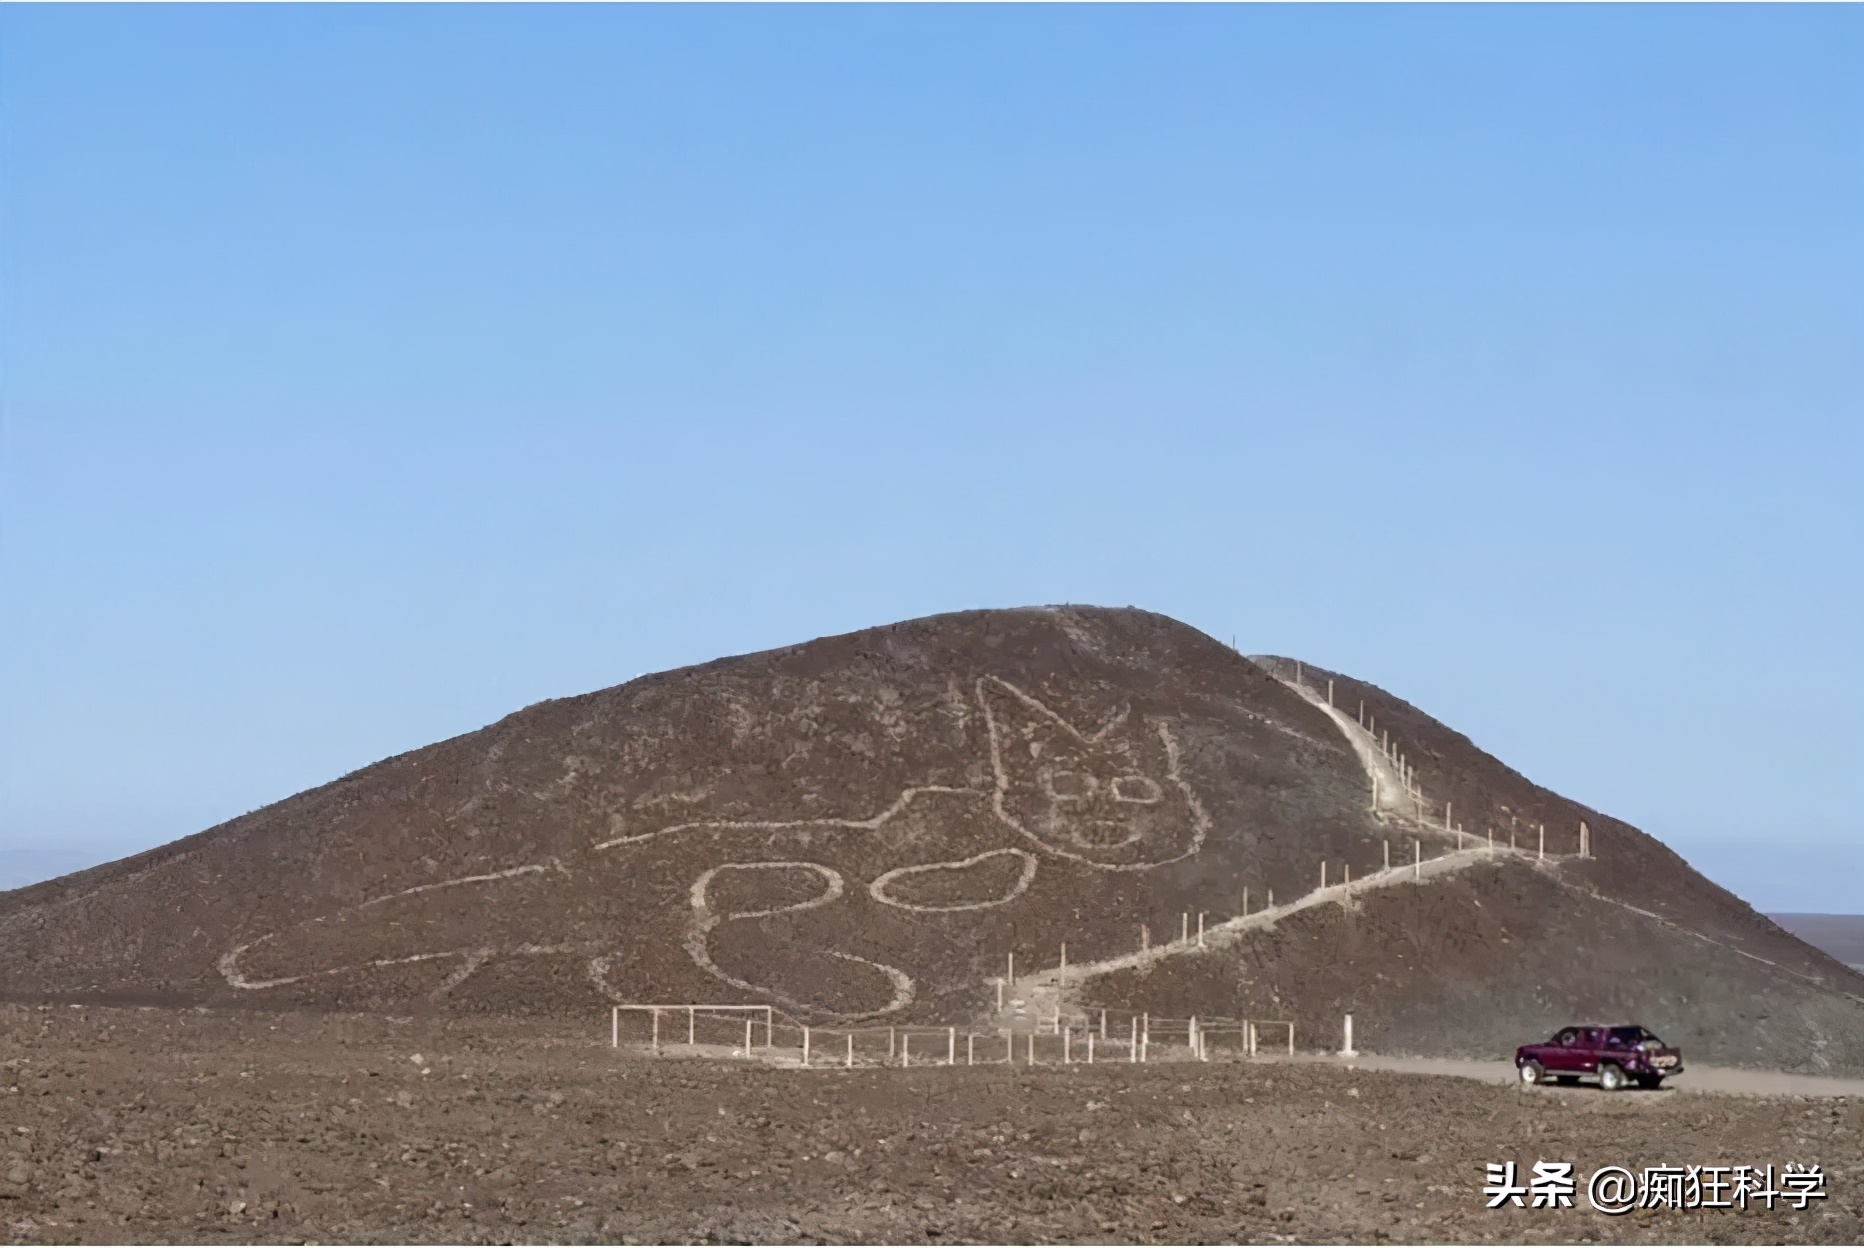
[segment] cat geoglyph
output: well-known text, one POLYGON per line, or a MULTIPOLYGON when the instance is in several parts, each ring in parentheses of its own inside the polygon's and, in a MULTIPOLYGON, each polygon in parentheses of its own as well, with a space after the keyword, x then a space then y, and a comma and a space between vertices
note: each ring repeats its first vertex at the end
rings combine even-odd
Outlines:
POLYGON ((493 958, 586 955, 590 980, 609 998, 621 998, 610 980, 619 958, 613 941, 566 939, 564 909, 551 895, 577 875, 614 876, 619 887, 652 864, 638 850, 669 838, 710 841, 717 853, 686 889, 683 946, 695 965, 725 984, 805 1014, 844 1020, 890 1014, 915 1000, 914 969, 898 965, 913 949, 876 956, 839 946, 883 925, 886 913, 921 915, 920 923, 1011 907, 1027 892, 1045 857, 1108 873, 1145 871, 1197 854, 1209 829, 1209 818, 1181 773, 1177 742, 1166 724, 1118 711, 1088 734, 1035 698, 998 677, 977 678, 973 692, 986 720, 994 786, 988 790, 932 786, 908 788, 871 817, 773 821, 691 821, 596 843, 577 864, 533 864, 400 890, 241 945, 220 959, 221 975, 235 988, 262 991, 322 976, 361 975, 444 958, 455 962, 435 994, 448 993, 493 958), (319 934, 340 930, 375 956, 321 959, 319 934), (262 946, 271 965, 263 975, 244 966, 262 946), (771 970, 775 949, 785 951, 787 972, 771 970))

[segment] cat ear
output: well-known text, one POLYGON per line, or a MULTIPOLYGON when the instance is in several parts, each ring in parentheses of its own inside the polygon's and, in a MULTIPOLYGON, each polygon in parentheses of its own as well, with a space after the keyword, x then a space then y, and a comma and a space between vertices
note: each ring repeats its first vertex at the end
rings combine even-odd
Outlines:
POLYGON ((1100 724, 1083 730, 1035 698, 998 677, 984 677, 977 680, 977 695, 992 737, 1000 749, 1015 741, 1030 741, 1073 749, 1097 745, 1116 731, 1128 717, 1129 708, 1120 708, 1100 724))

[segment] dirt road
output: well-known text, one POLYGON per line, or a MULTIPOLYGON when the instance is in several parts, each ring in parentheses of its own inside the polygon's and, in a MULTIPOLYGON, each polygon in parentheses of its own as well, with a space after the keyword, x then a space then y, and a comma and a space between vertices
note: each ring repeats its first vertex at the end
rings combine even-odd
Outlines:
MULTIPOLYGON (((1682 1093, 1864 1099, 1864 1079, 1832 1078, 1777 1072, 1693 1064, 1666 1089, 1682 1093)), ((1389 1057, 1362 1053, 1352 1060, 1319 1058, 1344 1067, 1399 1073, 1464 1077, 1490 1083, 1511 1084, 1518 1074, 1510 1062, 1410 1057, 1389 1057)))
POLYGON ((1311 1062, 824 1070, 642 1056, 605 1047, 601 1025, 149 1010, 0 1007, 0 1236, 10 1242, 390 1241, 889 1242, 1509 1241, 1857 1242, 1864 1237, 1864 1103, 1854 1099, 1602 1093, 1586 1089, 1531 1089, 1311 1062), (1585 1207, 1584 1177, 1602 1165, 1779 1165, 1821 1163, 1828 1195, 1805 1209, 1646 1210, 1611 1218, 1585 1207), (1485 1164, 1515 1161, 1524 1175, 1540 1160, 1573 1161, 1582 1180, 1576 1209, 1484 1208, 1485 1164))

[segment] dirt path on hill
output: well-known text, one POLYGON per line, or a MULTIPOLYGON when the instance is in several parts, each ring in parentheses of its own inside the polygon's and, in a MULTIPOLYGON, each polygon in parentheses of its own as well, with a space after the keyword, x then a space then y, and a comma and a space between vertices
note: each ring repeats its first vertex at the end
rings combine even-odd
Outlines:
POLYGON ((1277 680, 1327 715, 1341 731, 1364 767, 1375 790, 1374 810, 1420 821, 1423 816, 1418 801, 1411 796, 1398 769, 1380 747, 1375 736, 1317 692, 1305 685, 1284 679, 1270 669, 1277 680))

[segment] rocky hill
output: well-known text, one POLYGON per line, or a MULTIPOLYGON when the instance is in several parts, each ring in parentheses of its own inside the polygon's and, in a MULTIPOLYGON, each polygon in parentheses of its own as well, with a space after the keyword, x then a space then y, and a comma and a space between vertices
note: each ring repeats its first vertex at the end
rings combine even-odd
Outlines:
POLYGON ((1712 1059, 1824 1069, 1864 1069, 1864 978, 1774 926, 1640 831, 1538 788, 1414 708, 1354 679, 1276 659, 1249 660, 1181 623, 1141 611, 1066 607, 944 615, 643 678, 602 692, 535 705, 477 732, 408 753, 158 850, 0 896, 0 992, 9 997, 395 1010, 598 1012, 605 1001, 767 1002, 804 1021, 988 1021, 1008 952, 1069 1003, 1188 1013, 1297 1016, 1312 1037, 1355 1008, 1366 1044, 1395 1051, 1489 1053, 1581 1015, 1636 1017, 1712 1059), (1406 883, 1385 870, 1387 853, 1437 861, 1406 883), (1196 913, 1212 927, 1206 946, 1176 939, 1196 913), (1355 889, 1316 895, 1323 863, 1355 889))

